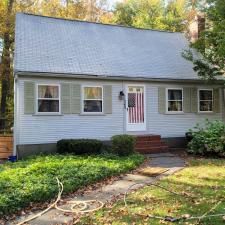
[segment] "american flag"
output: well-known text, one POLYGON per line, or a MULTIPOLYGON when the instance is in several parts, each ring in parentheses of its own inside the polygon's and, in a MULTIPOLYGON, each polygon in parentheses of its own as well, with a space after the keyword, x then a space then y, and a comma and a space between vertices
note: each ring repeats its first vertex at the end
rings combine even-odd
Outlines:
POLYGON ((128 118, 129 123, 144 123, 144 96, 143 92, 138 92, 136 93, 128 93, 128 110, 129 120, 128 118))

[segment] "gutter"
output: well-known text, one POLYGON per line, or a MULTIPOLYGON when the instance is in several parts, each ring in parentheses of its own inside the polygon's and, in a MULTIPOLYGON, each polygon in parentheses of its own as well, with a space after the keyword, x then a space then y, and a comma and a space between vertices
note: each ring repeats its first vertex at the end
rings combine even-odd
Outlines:
MULTIPOLYGON (((71 78, 86 79, 90 79, 109 80, 130 81, 139 81, 158 82, 168 82, 185 83, 189 82, 190 83, 202 83, 205 81, 198 79, 178 79, 158 78, 153 78, 139 77, 119 76, 109 76, 103 75, 83 74, 75 74, 69 73, 71 74, 65 73, 57 73, 37 72, 28 72, 16 71, 15 74, 15 76, 27 76, 31 77, 54 78, 71 78)), ((224 80, 217 80, 216 79, 215 84, 224 84, 224 80)))

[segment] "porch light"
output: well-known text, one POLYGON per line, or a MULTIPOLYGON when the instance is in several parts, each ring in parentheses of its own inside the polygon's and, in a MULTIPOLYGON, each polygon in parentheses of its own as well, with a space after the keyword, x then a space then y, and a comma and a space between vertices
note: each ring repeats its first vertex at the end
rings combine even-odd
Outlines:
POLYGON ((120 91, 119 96, 119 100, 123 100, 124 98, 124 92, 122 91, 120 91))

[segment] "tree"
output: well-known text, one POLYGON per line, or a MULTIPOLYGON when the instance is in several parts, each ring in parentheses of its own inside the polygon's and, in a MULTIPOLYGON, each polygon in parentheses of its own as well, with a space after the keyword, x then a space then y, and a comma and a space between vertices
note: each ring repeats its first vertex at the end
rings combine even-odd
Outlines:
POLYGON ((0 37, 3 41, 3 50, 1 67, 0 74, 0 85, 1 89, 0 96, 0 132, 10 128, 13 123, 13 88, 12 67, 12 63, 14 43, 14 27, 15 13, 19 11, 28 11, 32 12, 33 9, 36 8, 36 1, 30 0, 26 0, 22 1, 18 0, 4 0, 0 2, 0 37))
POLYGON ((122 3, 118 3, 116 6, 114 13, 114 21, 117 25, 118 24, 137 27, 140 28, 146 28, 157 29, 161 27, 161 20, 163 16, 163 5, 161 0, 129 0, 122 3))
POLYGON ((165 16, 163 20, 164 25, 165 23, 166 30, 181 32, 185 30, 186 28, 186 24, 185 20, 187 20, 188 12, 188 11, 186 7, 186 0, 175 0, 177 1, 173 1, 169 2, 166 8, 165 16))
POLYGON ((133 6, 134 2, 132 1, 133 2, 121 3, 117 3, 114 13, 113 18, 114 23, 126 26, 132 26, 133 24, 134 18, 136 14, 135 8, 133 6))
POLYGON ((225 12, 225 0, 208 0, 204 10, 206 19, 207 21, 207 25, 205 31, 201 32, 200 38, 191 46, 195 48, 200 52, 204 59, 195 58, 191 51, 187 51, 183 54, 185 58, 192 61, 194 65, 194 69, 202 79, 204 79, 208 81, 212 81, 216 79, 218 75, 223 75, 225 72, 225 12))
POLYGON ((39 0, 40 4, 40 8, 38 14, 40 14, 46 16, 58 17, 68 19, 76 19, 89 21, 96 22, 100 22, 103 15, 106 16, 107 12, 107 0, 81 0, 83 1, 77 0, 66 0, 64 4, 62 0, 39 0))
POLYGON ((162 30, 175 31, 182 31, 185 29, 185 25, 184 21, 186 20, 187 15, 187 11, 186 0, 171 0, 166 6, 164 1, 160 0, 128 0, 117 4, 115 9, 114 16, 114 22, 118 24, 132 26, 142 28, 158 29, 162 30))
POLYGON ((0 130, 4 129, 6 125, 5 126, 5 121, 7 106, 7 100, 10 96, 11 70, 11 60, 10 56, 11 44, 11 35, 10 37, 12 26, 12 12, 14 0, 9 0, 6 2, 5 0, 6 10, 5 19, 3 23, 3 41, 4 45, 3 46, 2 63, 1 84, 1 99, 0 120, 0 130))
POLYGON ((136 27, 142 28, 159 29, 165 29, 165 27, 163 21, 164 13, 163 2, 160 0, 140 0, 138 7, 139 9, 134 20, 133 25, 136 27))

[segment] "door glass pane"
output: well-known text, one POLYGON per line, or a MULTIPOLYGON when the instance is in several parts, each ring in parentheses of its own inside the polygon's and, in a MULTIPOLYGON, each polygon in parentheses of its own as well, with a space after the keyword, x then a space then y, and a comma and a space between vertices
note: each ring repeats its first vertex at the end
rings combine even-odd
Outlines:
POLYGON ((135 87, 136 86, 132 87, 128 87, 128 92, 130 93, 134 93, 143 92, 144 91, 143 87, 137 87, 139 86, 135 87))
POLYGON ((135 105, 136 99, 136 94, 134 93, 128 93, 128 107, 135 107, 136 103, 135 105))
POLYGON ((84 90, 84 99, 102 99, 102 88, 100 87, 85 87, 84 90))
POLYGON ((130 87, 129 90, 129 92, 132 92, 133 90, 134 89, 130 87))

